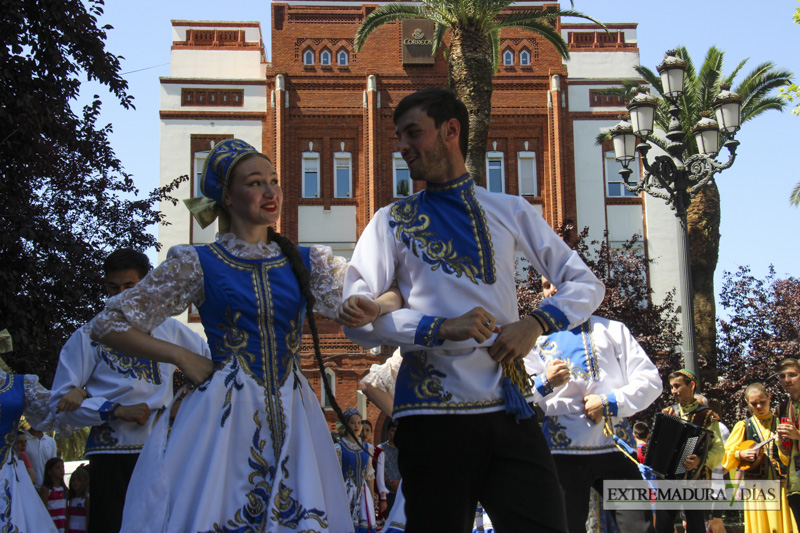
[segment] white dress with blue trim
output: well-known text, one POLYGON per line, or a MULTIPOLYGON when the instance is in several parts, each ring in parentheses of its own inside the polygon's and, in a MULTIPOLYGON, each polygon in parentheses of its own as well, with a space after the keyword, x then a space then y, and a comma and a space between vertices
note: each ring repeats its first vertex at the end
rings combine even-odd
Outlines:
MULTIPOLYGON (((169 315, 183 311, 192 303, 199 309, 216 369, 209 379, 186 395, 172 425, 166 416, 158 422, 139 459, 127 492, 122 532, 211 532, 278 531, 353 532, 342 476, 319 401, 299 367, 299 353, 306 304, 287 259, 275 243, 251 245, 228 234, 217 237, 217 243, 204 246, 179 246, 171 249, 166 260, 135 287, 108 301, 105 311, 95 319, 93 335, 135 328, 146 331, 169 315)), ((347 262, 332 256, 328 247, 299 248, 311 276, 312 291, 318 299, 317 310, 332 316, 341 299, 341 282, 347 262)))
MULTIPOLYGON (((344 328, 346 335, 363 346, 392 345, 401 347, 403 358, 395 390, 394 417, 422 414, 479 414, 505 409, 502 368, 487 353, 496 336, 479 345, 473 340, 458 342, 438 340, 438 330, 444 319, 458 317, 478 305, 490 312, 500 327, 519 321, 515 280, 515 260, 518 253, 560 288, 556 296, 544 300, 535 313, 555 331, 573 327, 586 319, 603 299, 604 287, 578 256, 554 233, 534 207, 521 197, 489 192, 466 175, 443 185, 428 184, 425 190, 378 210, 360 237, 346 275, 345 296, 356 294, 376 298, 396 283, 404 299, 404 308, 381 317, 371 324, 357 329, 344 328)), ((533 401, 533 391, 528 387, 521 391, 526 401, 533 401)))
MULTIPOLYGON (((13 375, 0 370, 0 434, 3 438, 0 442, 0 518, 0 531, 12 533, 55 533, 56 529, 52 519, 37 492, 23 462, 20 458, 15 447, 20 417, 24 414, 28 422, 35 428, 46 431, 55 428, 55 421, 51 415, 48 406, 50 392, 41 385, 36 375, 13 375)), ((68 436, 74 429, 59 424, 57 428, 60 436, 68 436)))
POLYGON ((372 465, 372 458, 366 449, 361 448, 363 443, 353 443, 346 439, 342 439, 334 445, 340 463, 347 493, 352 521, 355 529, 355 533, 376 533, 376 522, 374 505, 371 494, 371 490, 367 487, 367 476, 373 472, 372 465))
POLYGON ((535 376, 534 381, 537 399, 546 415, 542 430, 553 454, 595 454, 618 451, 613 440, 604 434, 603 423, 595 423, 584 414, 584 397, 597 394, 603 400, 605 417, 610 419, 616 435, 635 448, 631 425, 627 418, 648 407, 662 393, 662 382, 656 367, 623 323, 592 315, 589 320, 571 330, 553 333, 539 338, 534 349, 525 359, 527 371, 535 376), (565 385, 552 389, 544 378, 547 364, 554 359, 566 360, 570 373, 570 380, 565 385))

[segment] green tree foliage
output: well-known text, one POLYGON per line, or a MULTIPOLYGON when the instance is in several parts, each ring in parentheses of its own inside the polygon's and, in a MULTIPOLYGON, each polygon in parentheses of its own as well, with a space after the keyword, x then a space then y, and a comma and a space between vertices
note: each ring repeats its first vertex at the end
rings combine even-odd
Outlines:
MULTIPOLYGON (((556 230, 577 252, 593 272, 606 286, 605 298, 594 314, 624 323, 656 365, 665 383, 667 374, 682 367, 680 355, 674 351, 681 341, 674 301, 675 291, 671 290, 659 304, 653 300, 653 291, 647 284, 646 273, 654 260, 644 257, 640 237, 635 235, 629 240, 616 247, 609 246, 607 236, 601 241, 587 242, 588 228, 577 234, 570 224, 556 230)), ((531 265, 523 267, 525 275, 517 280, 518 307, 521 315, 530 314, 542 301, 540 276, 531 265)), ((666 388, 662 398, 636 417, 649 422, 657 410, 671 404, 669 392, 666 388)))
POLYGON ((355 51, 361 51, 371 33, 384 25, 405 19, 426 19, 435 22, 433 54, 443 49, 447 60, 450 85, 467 107, 470 117, 469 146, 466 162, 467 169, 480 184, 484 178, 484 161, 488 137, 493 87, 492 78, 499 64, 499 43, 501 29, 514 27, 525 29, 544 38, 565 58, 569 57, 568 46, 561 35, 553 26, 553 22, 560 17, 579 17, 595 21, 582 13, 550 7, 541 9, 519 9, 509 10, 514 0, 474 0, 470 2, 455 0, 421 0, 420 4, 402 2, 385 4, 372 11, 364 20, 355 37, 355 51), (444 41, 449 38, 447 46, 444 41))
POLYGON ((119 74, 121 58, 105 50, 105 38, 110 26, 98 27, 97 18, 102 14, 103 0, 6 0, 0 4, 0 33, 5 41, 0 49, 0 162, 0 288, 0 327, 7 327, 14 338, 15 352, 7 356, 8 364, 18 373, 37 373, 49 385, 60 348, 73 331, 93 316, 102 305, 101 262, 110 250, 124 245, 144 250, 157 245, 155 237, 147 232, 148 227, 164 220, 155 207, 180 182, 141 197, 109 144, 110 125, 98 125, 101 103, 98 95, 80 111, 74 111, 82 80, 95 80, 106 86, 120 105, 133 108, 126 81, 119 74))
POLYGON ((721 415, 729 426, 748 415, 743 395, 745 387, 754 382, 764 383, 772 394, 774 407, 786 396, 780 388, 776 374, 778 364, 787 357, 800 358, 800 279, 793 277, 778 279, 772 266, 764 279, 755 278, 748 267, 742 266, 734 273, 724 271, 720 302, 730 318, 719 320, 718 360, 719 382, 707 390, 707 396, 718 398, 723 406, 721 415))
MULTIPOLYGON (((780 89, 780 96, 788 102, 792 103, 797 100, 795 107, 792 112, 793 114, 800 115, 800 86, 794 84, 790 84, 787 86, 780 89)), ((796 206, 800 206, 800 181, 795 185, 790 196, 790 203, 796 206)), ((800 8, 797 8, 793 17, 795 24, 800 24, 800 8)))

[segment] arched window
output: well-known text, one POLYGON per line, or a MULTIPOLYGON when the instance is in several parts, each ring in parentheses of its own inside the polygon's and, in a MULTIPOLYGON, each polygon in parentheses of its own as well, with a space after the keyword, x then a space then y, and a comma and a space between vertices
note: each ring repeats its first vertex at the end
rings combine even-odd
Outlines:
POLYGON ((340 65, 345 66, 343 65, 348 65, 349 61, 349 56, 347 51, 345 50, 340 50, 337 55, 337 63, 340 65))
POLYGON ((323 50, 320 54, 320 64, 324 66, 328 66, 331 65, 331 52, 328 50, 323 50))
POLYGON ((503 64, 507 66, 509 66, 514 64, 514 52, 510 49, 506 49, 503 53, 503 64))
POLYGON ((309 49, 304 52, 303 57, 303 64, 306 65, 313 65, 314 63, 314 52, 310 49, 309 49))
POLYGON ((524 66, 528 66, 530 65, 531 55, 530 57, 530 52, 526 50, 522 50, 519 55, 520 61, 520 65, 524 66))

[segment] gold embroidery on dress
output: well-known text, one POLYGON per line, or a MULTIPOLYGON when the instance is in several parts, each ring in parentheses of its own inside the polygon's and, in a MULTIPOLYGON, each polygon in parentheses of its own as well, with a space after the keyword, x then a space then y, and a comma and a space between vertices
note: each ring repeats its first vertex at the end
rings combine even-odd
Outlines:
POLYGON ((302 327, 302 309, 298 314, 298 319, 289 321, 289 327, 290 329, 285 338, 285 342, 287 347, 287 351, 283 358, 282 364, 287 370, 284 376, 284 380, 289 373, 288 369, 295 363, 299 365, 299 355, 301 347, 302 327))

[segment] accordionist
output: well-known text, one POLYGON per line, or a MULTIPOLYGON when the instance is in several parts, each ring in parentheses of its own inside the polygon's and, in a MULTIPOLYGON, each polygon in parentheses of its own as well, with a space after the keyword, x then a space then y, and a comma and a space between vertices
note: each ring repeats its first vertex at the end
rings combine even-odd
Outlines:
MULTIPOLYGON (((686 369, 681 369, 669 375, 669 381, 672 395, 677 403, 663 410, 664 413, 675 416, 711 431, 714 436, 712 443, 704 459, 696 455, 689 455, 684 462, 684 466, 688 472, 692 472, 698 468, 702 469, 698 476, 688 476, 695 479, 710 479, 711 471, 722 463, 724 452, 724 445, 720 431, 719 423, 720 419, 719 415, 707 407, 700 404, 695 397, 695 393, 698 383, 698 378, 695 373, 686 369)), ((706 533, 704 522, 710 510, 692 510, 684 509, 687 524, 686 529, 687 533, 706 533)), ((657 510, 656 519, 656 533, 673 533, 677 510, 657 510)))

